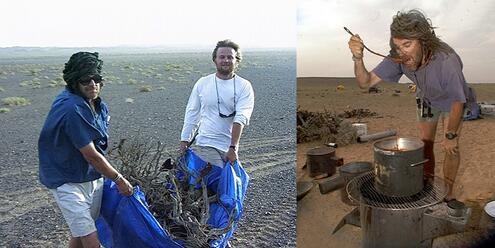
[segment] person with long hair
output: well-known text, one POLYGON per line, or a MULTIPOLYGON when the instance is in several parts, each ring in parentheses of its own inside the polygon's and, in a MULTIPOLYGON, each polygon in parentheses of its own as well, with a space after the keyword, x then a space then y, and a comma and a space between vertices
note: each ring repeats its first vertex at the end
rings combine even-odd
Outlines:
POLYGON ((445 157, 443 166, 444 178, 450 187, 446 199, 448 201, 453 199, 453 187, 457 174, 460 162, 459 139, 461 134, 462 122, 466 102, 471 99, 468 94, 472 94, 467 84, 462 71, 463 65, 459 56, 450 46, 437 37, 430 20, 419 9, 402 12, 398 12, 394 17, 390 29, 390 54, 370 72, 366 69, 363 60, 363 52, 364 44, 360 37, 356 34, 351 37, 348 43, 354 63, 354 70, 357 81, 361 88, 372 87, 382 81, 397 82, 404 75, 415 83, 417 87, 416 96, 418 126, 420 133, 420 137, 424 143, 425 157, 429 160, 424 166, 425 179, 434 178, 435 168, 434 146, 437 126, 440 119, 443 123, 444 138, 441 143, 445 153, 445 157))

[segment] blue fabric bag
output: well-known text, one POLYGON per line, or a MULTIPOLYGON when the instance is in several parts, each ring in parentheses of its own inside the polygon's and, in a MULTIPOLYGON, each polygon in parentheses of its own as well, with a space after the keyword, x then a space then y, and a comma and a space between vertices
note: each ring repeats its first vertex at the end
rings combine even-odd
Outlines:
POLYGON ((469 89, 467 100, 465 104, 465 108, 466 110, 464 115, 463 118, 464 121, 476 120, 481 118, 481 111, 480 107, 477 102, 477 99, 476 94, 473 88, 469 87, 468 91, 469 89))
MULTIPOLYGON (((96 222, 100 242, 107 248, 140 247, 183 247, 183 241, 172 239, 150 212, 144 194, 137 185, 134 189, 134 194, 130 197, 125 197, 119 194, 116 186, 111 180, 105 179, 102 204, 99 217, 96 222)), ((214 228, 229 228, 227 232, 217 239, 210 242, 210 247, 221 248, 226 247, 235 230, 243 212, 243 204, 249 181, 249 177, 238 161, 234 163, 227 162, 223 168, 212 166, 212 170, 203 179, 208 187, 217 193, 219 201, 210 204, 210 217, 207 224, 214 228), (228 226, 231 215, 234 223, 228 226)), ((207 162, 202 160, 188 148, 185 155, 186 166, 188 171, 192 176, 188 180, 191 185, 195 184, 201 171, 207 166, 207 162)))

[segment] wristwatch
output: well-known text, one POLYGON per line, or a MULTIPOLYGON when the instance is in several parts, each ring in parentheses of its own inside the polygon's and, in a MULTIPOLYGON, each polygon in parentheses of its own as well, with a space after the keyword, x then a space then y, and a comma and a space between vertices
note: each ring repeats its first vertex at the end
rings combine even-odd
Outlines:
POLYGON ((451 132, 447 132, 445 135, 445 136, 448 140, 452 140, 456 138, 457 136, 457 134, 451 132))
POLYGON ((235 145, 232 145, 228 147, 230 148, 234 151, 236 151, 236 146, 235 145))

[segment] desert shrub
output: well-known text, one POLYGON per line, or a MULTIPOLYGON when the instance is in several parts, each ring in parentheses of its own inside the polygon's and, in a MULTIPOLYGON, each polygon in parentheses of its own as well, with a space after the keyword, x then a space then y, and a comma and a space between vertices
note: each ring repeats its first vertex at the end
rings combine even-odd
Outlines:
POLYGON ((18 84, 22 87, 30 87, 34 89, 35 88, 39 88, 41 87, 41 83, 40 79, 35 77, 31 80, 25 80, 18 84))
POLYGON ((29 72, 31 76, 38 76, 41 71, 41 69, 30 69, 29 72))
POLYGON ((357 142, 357 134, 351 123, 345 120, 337 114, 326 111, 322 113, 318 112, 313 112, 297 109, 297 143, 303 143, 317 140, 321 140, 325 143, 336 143, 340 146, 343 146, 357 142))
POLYGON ((29 86, 31 82, 30 80, 24 80, 20 82, 19 85, 19 86, 24 87, 29 86))
POLYGON ((144 85, 146 86, 141 86, 139 89, 140 92, 150 92, 152 91, 152 87, 148 85, 144 85))
POLYGON ((66 85, 64 81, 51 80, 48 85, 50 87, 64 87, 66 85))
POLYGON ((173 239, 179 239, 184 241, 184 247, 210 247, 208 241, 220 238, 234 226, 233 214, 224 228, 214 228, 207 223, 210 217, 210 203, 219 201, 219 196, 213 191, 208 189, 206 185, 207 181, 205 177, 212 169, 210 165, 198 172, 192 171, 187 167, 186 157, 173 154, 165 148, 164 144, 152 138, 144 137, 132 137, 122 140, 108 153, 111 160, 126 179, 133 185, 139 185, 145 194, 149 206, 149 210, 161 225, 173 239), (190 180, 194 176, 196 187, 191 187, 190 180))
POLYGON ((130 65, 126 65, 125 64, 124 69, 132 71, 136 69, 132 66, 130 65))
POLYGON ((5 104, 3 105, 14 106, 25 106, 31 104, 29 99, 28 99, 21 97, 6 97, 8 98, 3 98, 2 101, 5 104))

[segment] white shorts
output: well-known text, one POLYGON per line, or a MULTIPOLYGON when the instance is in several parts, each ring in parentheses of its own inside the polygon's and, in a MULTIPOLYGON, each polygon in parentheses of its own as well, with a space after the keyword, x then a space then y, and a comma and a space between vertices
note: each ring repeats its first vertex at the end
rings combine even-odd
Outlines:
POLYGON ((73 237, 81 237, 86 236, 96 231, 95 222, 99 215, 101 204, 103 189, 103 178, 101 178, 93 181, 81 183, 67 183, 62 185, 55 189, 50 189, 68 225, 73 237))
POLYGON ((196 155, 197 155, 203 160, 212 164, 213 165, 223 168, 225 164, 226 161, 224 160, 226 155, 226 153, 215 148, 206 146, 193 146, 192 149, 196 155))

